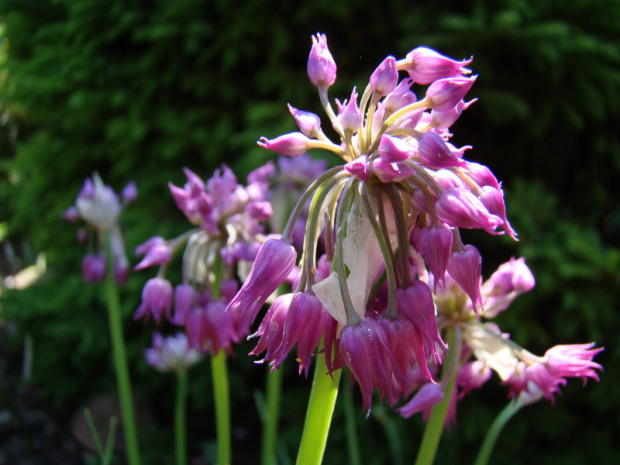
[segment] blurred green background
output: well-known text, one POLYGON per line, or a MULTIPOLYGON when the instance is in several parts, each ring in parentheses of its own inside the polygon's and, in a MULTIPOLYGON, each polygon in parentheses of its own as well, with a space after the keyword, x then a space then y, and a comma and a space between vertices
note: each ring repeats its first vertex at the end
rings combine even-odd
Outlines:
MULTIPOLYGON (((78 275, 83 248, 75 243, 75 227, 60 220, 60 213, 73 203, 84 179, 95 170, 118 191, 133 178, 141 194, 123 216, 129 251, 154 234, 169 237, 187 227, 169 194, 167 183, 183 184, 182 166, 208 177, 223 161, 233 168, 240 179, 273 155, 255 145, 260 136, 273 137, 295 129, 285 103, 321 114, 318 98, 305 73, 311 33, 324 32, 338 66, 338 78, 329 95, 347 99, 352 85, 364 86, 371 72, 388 53, 400 58, 420 44, 459 59, 474 55, 471 67, 479 77, 468 97, 480 98, 453 127, 455 145, 474 145, 467 158, 489 165, 504 184, 509 217, 520 235, 520 242, 473 232, 465 236, 482 250, 486 276, 512 255, 525 256, 536 277, 538 286, 499 318, 502 329, 534 353, 541 354, 552 345, 595 341, 607 349, 596 358, 606 367, 599 383, 571 381, 553 407, 545 402, 527 408, 506 427, 493 457, 492 464, 546 464, 620 463, 619 329, 620 198, 617 187, 620 171, 620 0, 516 0, 423 2, 390 0, 365 4, 353 0, 300 2, 207 0, 0 0, 0 233, 3 245, 0 272, 6 277, 30 265, 44 253, 48 271, 34 286, 22 291, 4 290, 0 318, 13 328, 9 342, 18 358, 27 339, 34 343, 31 382, 60 416, 68 415, 96 393, 113 389, 114 379, 109 359, 105 310, 94 287, 83 285, 78 275)), ((146 368, 140 350, 149 344, 151 327, 130 320, 149 272, 132 275, 123 292, 127 334, 137 392, 154 413, 156 427, 144 433, 155 438, 151 463, 167 463, 171 456, 170 425, 173 380, 146 368)), ((423 424, 419 418, 405 421, 378 404, 367 421, 354 388, 363 464, 411 463, 423 424)), ((265 370, 246 357, 252 345, 243 344, 231 362, 236 463, 252 463, 260 443, 259 407, 265 370)), ((507 389, 495 381, 469 396, 459 406, 458 427, 444 436, 437 463, 471 463, 489 425, 506 401, 507 389)), ((292 362, 286 370, 281 444, 282 464, 295 455, 311 381, 297 377, 292 362)), ((191 371, 192 452, 209 455, 214 443, 208 362, 191 371)), ((348 461, 340 403, 324 463, 336 465, 348 461)))

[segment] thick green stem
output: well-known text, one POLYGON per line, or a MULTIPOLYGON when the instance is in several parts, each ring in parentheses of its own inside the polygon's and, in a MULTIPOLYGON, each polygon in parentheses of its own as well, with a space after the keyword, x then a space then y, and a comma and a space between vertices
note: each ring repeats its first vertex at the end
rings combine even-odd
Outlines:
POLYGON ((317 355, 314 377, 300 446, 296 465, 320 465, 323 457, 338 391, 341 369, 328 374, 325 359, 325 354, 322 352, 317 355))
POLYGON ((186 421, 187 384, 187 369, 182 369, 177 372, 177 387, 174 418, 175 426, 175 447, 176 465, 185 465, 187 462, 187 456, 186 421))
POLYGON ((230 407, 229 388, 225 350, 220 350, 217 354, 212 357, 212 380, 214 392, 214 401, 216 413, 217 449, 217 465, 230 465, 231 461, 231 445, 230 422, 230 407))
POLYGON ((280 403, 282 380, 282 368, 267 372, 266 395, 266 406, 263 430, 262 446, 261 461, 262 465, 277 465, 277 440, 279 417, 280 403))
POLYGON ((449 349, 446 364, 446 369, 443 373, 442 380, 445 394, 443 400, 434 406, 424 432, 421 444, 416 460, 415 465, 431 465, 434 460, 440 440, 454 389, 459 365, 462 347, 461 329, 457 326, 449 328, 447 337, 449 349))
POLYGON ((496 442, 497 438, 506 424, 521 408, 525 404, 519 401, 511 400, 511 402, 502 410, 493 423, 488 431, 484 441, 481 447, 474 465, 485 465, 487 464, 496 442))
POLYGON ((140 459, 136 425, 135 421, 131 387, 127 362, 125 346, 123 337, 122 316, 117 286, 115 281, 114 262, 110 240, 110 234, 106 233, 105 241, 107 260, 107 274, 105 284, 105 297, 108 309, 109 328, 113 355, 113 361, 116 374, 117 387, 119 398, 128 461, 130 465, 140 465, 140 459))

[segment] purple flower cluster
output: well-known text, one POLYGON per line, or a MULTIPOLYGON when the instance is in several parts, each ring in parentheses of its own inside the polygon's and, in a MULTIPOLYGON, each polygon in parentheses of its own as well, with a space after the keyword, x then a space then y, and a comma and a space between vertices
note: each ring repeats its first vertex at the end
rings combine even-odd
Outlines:
MULTIPOLYGON (((463 349, 460 356, 453 399, 461 400, 467 393, 480 387, 489 380, 494 371, 508 388, 512 396, 523 398, 529 403, 544 398, 553 402, 555 394, 559 393, 559 388, 567 383, 566 378, 599 379, 597 371, 603 368, 591 359, 603 349, 594 348, 594 344, 559 345, 549 349, 543 357, 536 356, 518 345, 494 323, 490 320, 506 309, 516 297, 531 290, 535 284, 534 277, 523 259, 512 259, 504 264, 481 286, 481 300, 485 310, 479 316, 461 288, 448 276, 444 286, 439 287, 435 297, 439 329, 455 325, 456 320, 463 335, 463 349)), ((445 386, 421 380, 418 391, 409 402, 398 409, 403 416, 408 417, 420 412, 427 418, 431 408, 444 397, 445 386)), ((452 403, 446 422, 454 423, 456 412, 456 403, 452 403)))
MULTIPOLYGON (((284 210, 286 201, 298 190, 302 190, 308 185, 308 177, 325 168, 324 162, 316 162, 301 156, 292 163, 288 160, 279 160, 277 166, 272 161, 250 173, 245 186, 239 184, 232 171, 225 165, 206 182, 190 170, 184 169, 187 181, 182 188, 169 183, 172 195, 178 207, 195 227, 175 238, 167 240, 157 235, 136 248, 136 254, 144 257, 134 269, 139 270, 155 266, 159 267, 158 275, 147 282, 143 289, 141 303, 135 313, 134 318, 153 318, 158 325, 165 319, 170 323, 184 327, 190 347, 215 354, 222 350, 232 353, 232 343, 237 342, 249 334, 252 316, 271 295, 275 289, 264 287, 259 282, 252 291, 260 292, 264 299, 253 302, 253 308, 244 313, 226 310, 227 305, 239 289, 238 280, 251 279, 256 272, 249 269, 257 256, 262 264, 264 254, 270 254, 269 244, 278 241, 266 233, 272 216, 272 201, 284 210), (182 282, 174 286, 164 276, 172 257, 184 246, 182 282)), ((283 272, 282 280, 286 279, 295 262, 282 262, 278 272, 283 272)), ((277 254, 270 258, 280 259, 277 254)))
POLYGON ((237 273, 244 278, 251 263, 254 259, 261 243, 265 241, 265 224, 271 215, 271 206, 267 199, 268 184, 265 177, 252 172, 247 186, 240 185, 232 171, 224 166, 205 182, 188 168, 184 170, 187 180, 182 188, 169 183, 172 195, 178 207, 195 227, 175 238, 167 240, 157 235, 136 248, 136 254, 144 256, 134 269, 139 270, 155 266, 159 267, 158 275, 148 280, 143 289, 141 303, 135 313, 134 318, 153 318, 159 326, 164 317, 170 323, 184 327, 190 347, 215 354, 223 349, 230 352, 232 343, 238 341, 249 331, 241 328, 234 314, 225 311, 226 304, 238 290, 236 277, 237 273), (165 272, 173 257, 184 245, 182 282, 174 287, 165 277, 165 272))
POLYGON ((335 81, 337 68, 324 35, 314 37, 307 68, 310 80, 317 88, 322 105, 340 141, 333 142, 323 133, 320 116, 288 106, 300 130, 274 139, 261 138, 258 145, 290 157, 297 157, 314 148, 326 149, 341 157, 345 163, 320 174, 299 200, 280 239, 268 241, 261 248, 246 282, 227 308, 250 324, 267 298, 294 271, 297 254, 293 246, 293 234, 304 205, 311 199, 304 235, 304 245, 294 292, 276 299, 254 335, 260 338, 254 354, 265 352, 264 360, 276 368, 296 344, 300 371, 307 372, 312 354, 320 350, 321 339, 330 371, 347 365, 360 386, 365 408, 370 408, 374 389, 392 405, 416 391, 429 405, 438 400, 437 372, 447 348, 440 334, 445 327, 461 324, 456 308, 447 316, 437 314, 436 298, 449 287, 468 297, 468 310, 475 321, 486 307, 490 315, 505 309, 515 295, 527 286, 509 272, 495 283, 492 292, 481 286, 481 255, 473 245, 462 243, 458 228, 485 230, 491 234, 517 235, 508 222, 501 184, 487 167, 463 158, 470 146, 453 146, 450 127, 472 103, 463 101, 476 79, 466 67, 472 60, 457 61, 424 47, 414 49, 404 59, 386 58, 373 72, 359 102, 354 88, 348 101, 336 101, 336 112, 328 99, 328 89, 335 81), (419 100, 412 89, 425 95, 419 100))
POLYGON ((78 242, 88 242, 90 249, 89 253, 84 256, 82 263, 82 277, 88 282, 100 282, 105 278, 107 266, 105 251, 105 235, 109 234, 111 251, 114 262, 115 280, 120 284, 125 282, 129 273, 129 265, 125 252, 125 246, 118 223, 118 219, 125 206, 135 200, 137 196, 137 189, 135 183, 131 182, 127 184, 123 190, 120 198, 109 185, 105 185, 97 173, 94 173, 92 179, 87 177, 77 197, 75 205, 70 207, 62 213, 62 218, 72 222, 82 219, 87 223, 87 227, 78 231, 78 242))

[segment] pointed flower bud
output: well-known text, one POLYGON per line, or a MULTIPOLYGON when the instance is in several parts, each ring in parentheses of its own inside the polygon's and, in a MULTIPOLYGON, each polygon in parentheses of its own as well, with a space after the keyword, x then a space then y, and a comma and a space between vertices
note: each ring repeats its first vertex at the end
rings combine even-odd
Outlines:
POLYGON ((379 155, 384 162, 392 163, 393 162, 399 162, 411 158, 414 154, 414 147, 406 141, 400 138, 386 134, 382 134, 378 150, 379 155))
POLYGON ((336 76, 336 64, 328 48, 325 34, 318 34, 312 37, 312 46, 307 65, 307 71, 309 78, 313 85, 326 88, 331 86, 335 82, 336 76))
POLYGON ((457 106, 472 86, 477 76, 465 78, 448 78, 435 81, 429 86, 426 93, 426 97, 431 100, 431 106, 433 110, 440 111, 447 111, 452 109, 457 106))
POLYGON ((395 89, 398 83, 398 72, 396 68, 396 61, 394 57, 388 56, 377 68, 370 77, 370 87, 373 92, 379 96, 386 96, 395 89))
POLYGON ((289 104, 288 107, 289 111, 294 118, 301 132, 306 136, 310 138, 316 137, 321 128, 321 121, 319 116, 313 113, 300 110, 293 107, 289 104))
POLYGON ((439 169, 444 168, 464 166, 466 162, 457 157, 450 149, 444 140, 439 134, 432 132, 425 132, 420 139, 418 146, 420 161, 424 164, 433 168, 439 169))
POLYGON ((501 190, 490 186, 485 186, 480 191, 479 199, 490 213, 502 219, 503 221, 502 227, 513 240, 518 240, 516 231, 511 226, 507 219, 506 210, 503 194, 501 190))
POLYGON ((357 133, 362 123, 362 115, 357 104, 357 95, 355 87, 352 92, 350 100, 343 106, 342 110, 338 116, 338 119, 345 131, 349 131, 353 134, 357 133))
POLYGON ((426 47, 418 47, 407 54, 406 59, 402 65, 407 71, 412 79, 419 84, 429 84, 439 79, 452 77, 456 77, 463 74, 468 74, 472 71, 464 67, 472 62, 473 58, 461 61, 457 61, 440 54, 434 50, 426 47))
POLYGON ((467 189, 453 187, 443 192, 436 204, 436 210, 440 219, 451 226, 460 227, 470 229, 478 228, 483 229, 492 234, 497 234, 495 230, 497 226, 501 226, 504 222, 501 218, 490 213, 481 201, 467 189))
POLYGON ((462 99, 454 108, 444 111, 431 110, 431 120, 430 124, 434 127, 441 128, 448 128, 452 126, 457 120, 465 109, 466 109, 478 99, 473 99, 470 101, 465 103, 462 99))
POLYGON ((309 138, 300 132, 296 132, 292 133, 286 134, 270 140, 262 136, 258 144, 258 145, 262 147, 290 157, 296 157, 305 154, 308 149, 309 138))

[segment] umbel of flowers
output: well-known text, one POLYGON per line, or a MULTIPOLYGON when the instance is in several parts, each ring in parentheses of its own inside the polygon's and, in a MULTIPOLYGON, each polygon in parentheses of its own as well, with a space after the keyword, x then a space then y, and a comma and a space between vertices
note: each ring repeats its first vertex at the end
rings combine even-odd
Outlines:
POLYGON ((516 234, 508 222, 501 185, 488 167, 465 159, 469 146, 453 146, 450 128, 473 101, 463 99, 476 80, 467 67, 472 60, 457 61, 420 46, 401 59, 387 57, 372 74, 360 97, 354 87, 349 99, 332 106, 327 93, 336 80, 336 65, 323 35, 315 35, 306 70, 338 139, 335 143, 325 135, 319 115, 288 107, 300 130, 273 139, 261 138, 258 145, 290 157, 297 157, 312 149, 328 149, 345 162, 319 175, 301 197, 280 238, 270 239, 261 246, 246 282, 226 308, 251 324, 270 295, 300 266, 292 292, 278 297, 268 310, 255 335, 260 338, 253 354, 265 353, 264 358, 276 369, 295 345, 301 371, 307 372, 313 355, 322 348, 330 373, 347 365, 360 388, 365 409, 370 409, 374 389, 392 405, 417 391, 417 401, 400 411, 406 416, 436 404, 454 384, 460 365, 462 386, 469 368, 470 381, 462 392, 480 384, 490 368, 498 372, 514 394, 538 391, 550 399, 567 377, 595 378, 599 366, 590 360, 599 351, 587 345, 553 349, 540 359, 511 344, 493 324, 480 322, 481 316, 493 316, 517 295, 530 289, 534 281, 522 260, 509 263, 510 270, 481 288, 481 255, 473 245, 463 243, 459 229, 481 229, 493 235, 506 234, 516 240, 516 234), (310 203, 301 258, 292 245, 294 227, 308 199, 310 203), (453 355, 448 367, 450 381, 438 382, 437 372, 450 344, 453 355), (487 354, 492 344, 505 346, 505 357, 495 358, 487 354), (468 355, 480 362, 469 366, 468 355))
POLYGON ((271 206, 266 197, 268 185, 263 168, 249 175, 247 187, 239 184, 231 169, 224 165, 206 182, 188 169, 183 170, 188 180, 182 188, 169 183, 169 188, 178 207, 185 215, 193 227, 179 236, 168 240, 159 236, 153 237, 136 248, 136 255, 143 255, 143 259, 135 266, 136 271, 157 265, 159 271, 157 276, 148 280, 143 289, 141 304, 135 313, 135 318, 153 318, 159 325, 164 317, 171 323, 185 327, 189 346, 196 349, 216 354, 222 349, 230 353, 232 343, 247 335, 249 331, 237 315, 225 311, 226 304, 238 290, 237 272, 244 277, 261 244, 265 239, 265 224, 272 212, 271 206), (173 287, 165 275, 168 266, 176 252, 183 249, 182 282, 173 287))
POLYGON ((105 185, 98 174, 94 173, 92 177, 86 179, 77 197, 75 204, 62 213, 62 218, 68 221, 74 222, 80 219, 84 220, 87 225, 78 231, 78 242, 88 243, 89 251, 84 257, 82 263, 82 276, 85 281, 94 283, 102 281, 106 275, 106 251, 105 235, 109 233, 115 279, 118 284, 124 284, 129 274, 129 265, 125 252, 125 247, 118 221, 120 214, 125 207, 136 199, 138 191, 134 182, 128 183, 122 191, 120 198, 109 185, 105 185))

